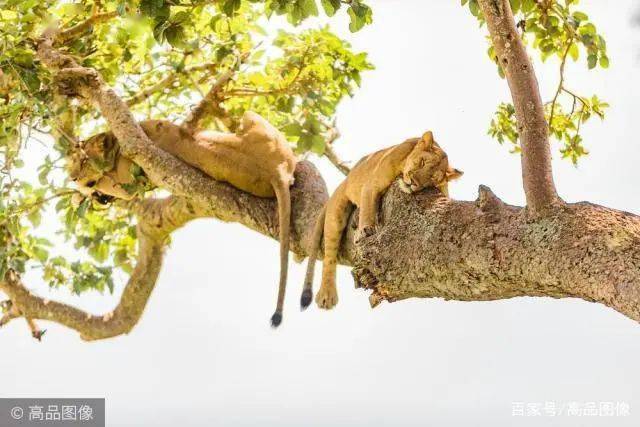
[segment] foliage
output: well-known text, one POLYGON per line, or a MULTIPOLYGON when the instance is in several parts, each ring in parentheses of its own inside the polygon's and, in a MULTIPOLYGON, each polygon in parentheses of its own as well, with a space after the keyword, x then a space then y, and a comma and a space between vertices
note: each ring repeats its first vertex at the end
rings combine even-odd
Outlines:
MULTIPOLYGON (((557 90, 545 106, 550 135, 562 144, 560 151, 563 158, 570 159, 575 166, 582 156, 588 154, 580 134, 581 126, 594 116, 604 119, 608 104, 599 99, 597 95, 587 96, 579 94, 567 87, 565 73, 565 65, 568 59, 577 62, 582 56, 588 69, 608 68, 610 63, 605 40, 587 14, 576 9, 580 0, 509 0, 524 42, 538 53, 543 62, 555 56, 559 60, 560 74, 557 90)), ((489 134, 501 143, 507 141, 514 145, 512 151, 519 152, 517 127, 515 120, 515 111, 512 104, 502 104, 498 107, 489 129, 489 134)), ((483 26, 484 20, 477 0, 462 0, 462 6, 467 5, 470 11, 483 26)), ((487 54, 497 65, 500 76, 504 77, 492 45, 487 54)))
MULTIPOLYGON (((221 105, 231 118, 238 118, 247 109, 258 111, 284 130, 299 152, 323 152, 326 132, 340 101, 354 93, 361 81, 361 72, 371 69, 365 54, 353 52, 349 45, 324 28, 290 32, 269 32, 263 28, 269 15, 284 15, 296 25, 308 17, 319 15, 315 0, 226 0, 222 1, 116 0, 63 1, 59 0, 0 0, 0 211, 0 278, 9 267, 19 273, 37 268, 50 286, 65 286, 77 293, 90 289, 112 290, 114 269, 130 272, 135 258, 136 238, 135 221, 127 211, 116 206, 104 206, 75 192, 70 186, 64 169, 65 157, 76 140, 82 140, 106 128, 96 112, 80 105, 70 104, 55 94, 50 74, 39 62, 35 53, 35 41, 52 16, 65 31, 95 15, 110 14, 108 22, 98 22, 68 40, 59 41, 60 47, 84 65, 97 69, 109 85, 130 102, 132 111, 140 119, 151 117, 182 121, 190 109, 221 75, 237 66, 239 57, 244 59, 240 68, 221 93, 221 105), (58 244, 63 240, 74 247, 77 259, 64 256, 58 244), (27 144, 41 144, 38 150, 25 149, 27 144), (34 158, 34 151, 46 151, 42 158, 34 158), (50 230, 57 225, 59 229, 54 235, 50 230)), ((326 14, 332 15, 342 8, 351 16, 351 29, 356 31, 371 20, 371 11, 363 2, 322 0, 326 14)), ((207 126, 220 128, 222 122, 212 121, 207 126)))

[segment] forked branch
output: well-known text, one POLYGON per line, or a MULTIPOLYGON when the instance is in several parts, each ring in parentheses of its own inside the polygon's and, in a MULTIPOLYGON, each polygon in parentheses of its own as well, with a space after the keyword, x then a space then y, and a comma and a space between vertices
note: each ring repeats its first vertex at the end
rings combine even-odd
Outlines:
POLYGON ((552 173, 551 154, 548 136, 548 128, 544 112, 544 108, 533 66, 517 30, 509 0, 479 0, 479 4, 486 20, 500 66, 505 73, 510 89, 515 108, 522 151, 522 174, 528 209, 535 215, 541 214, 560 202, 556 190, 552 173))
MULTIPOLYGON (((202 121, 207 117, 213 116, 223 120, 229 120, 224 108, 220 105, 222 99, 221 94, 226 85, 236 74, 241 64, 249 57, 248 52, 237 57, 235 63, 224 73, 216 80, 208 92, 198 104, 193 109, 185 121, 184 126, 188 129, 194 130, 198 129, 202 121)), ((231 123, 224 123, 228 128, 233 127, 231 123)))
POLYGON ((208 63, 186 67, 179 71, 172 72, 167 76, 154 84, 146 88, 129 98, 125 101, 129 107, 134 106, 149 99, 150 97, 171 87, 179 80, 180 75, 187 75, 191 73, 208 70, 213 71, 217 70, 217 65, 212 63, 208 63))

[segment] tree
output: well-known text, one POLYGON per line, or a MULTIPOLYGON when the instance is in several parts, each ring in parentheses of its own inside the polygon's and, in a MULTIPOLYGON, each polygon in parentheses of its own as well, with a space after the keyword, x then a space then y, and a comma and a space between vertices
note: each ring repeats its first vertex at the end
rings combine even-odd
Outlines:
MULTIPOLYGON (((0 11, 5 39, 0 60, 3 163, 1 221, 0 288, 8 297, 0 325, 24 316, 36 338, 42 335, 33 320, 51 320, 79 331, 84 339, 101 339, 129 332, 138 321, 156 281, 170 233, 197 217, 209 217, 238 222, 272 238, 278 237, 275 201, 256 198, 206 176, 152 145, 135 121, 150 116, 220 129, 234 129, 237 118, 249 108, 263 114, 286 134, 298 151, 327 155, 344 173, 347 169, 330 148, 339 134, 334 126, 336 105, 358 87, 361 73, 371 68, 364 53, 357 53, 326 28, 274 35, 260 28, 262 14, 283 13, 294 25, 319 12, 314 0, 220 1, 171 2, 164 0, 82 2, 78 4, 11 0, 0 11), (104 206, 70 189, 61 165, 75 146, 75 142, 107 128, 119 138, 122 152, 139 166, 137 176, 172 194, 162 199, 156 192, 146 192, 132 202, 117 202, 104 206), (73 307, 31 295, 22 281, 23 272, 37 265, 45 278, 54 287, 69 286, 74 292, 113 289, 113 268, 131 273, 117 309, 102 316, 92 316, 73 307), (54 254, 47 239, 34 234, 43 213, 53 201, 62 221, 62 234, 89 255, 74 261, 54 254), (55 136, 55 142, 38 168, 38 184, 18 176, 27 141, 45 133, 55 136), (44 26, 51 10, 60 22, 44 26), (192 98, 201 100, 189 111, 192 98)), ((606 44, 587 15, 577 10, 576 0, 462 0, 491 35, 489 53, 511 88, 513 103, 500 105, 488 131, 500 142, 510 141, 521 158, 527 207, 506 206, 487 187, 481 187, 476 202, 450 201, 435 191, 406 196, 394 184, 382 201, 383 223, 375 235, 355 242, 351 230, 343 241, 342 262, 352 266, 357 286, 372 290, 371 305, 413 297, 439 297, 463 300, 489 300, 522 296, 576 297, 602 303, 640 321, 640 219, 636 216, 587 203, 567 204, 556 193, 551 170, 550 136, 562 142, 562 155, 575 163, 586 154, 579 128, 594 115, 603 117, 607 105, 596 96, 587 97, 570 91, 564 73, 564 63, 585 53, 588 68, 607 67, 606 44), (560 57, 560 81, 555 97, 546 104, 542 101, 526 45, 545 57, 560 57)), ((292 252, 306 256, 315 220, 328 196, 324 181, 310 161, 300 161, 292 194, 292 252)), ((371 9, 360 1, 321 0, 327 15, 345 6, 354 32, 372 20, 371 9)))

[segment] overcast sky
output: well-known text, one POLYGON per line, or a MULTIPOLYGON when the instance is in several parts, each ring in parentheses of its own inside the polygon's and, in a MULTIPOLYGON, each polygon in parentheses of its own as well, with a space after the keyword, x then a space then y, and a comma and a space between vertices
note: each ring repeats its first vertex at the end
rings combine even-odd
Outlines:
MULTIPOLYGON (((366 292, 354 289, 349 270, 342 268, 337 279, 341 302, 333 312, 297 311, 304 266, 292 263, 284 323, 276 332, 267 325, 276 298, 278 244, 239 225, 201 219, 175 233, 159 282, 140 323, 129 336, 87 345, 73 332, 52 324, 41 345, 29 338, 24 322, 16 321, 0 332, 3 352, 0 368, 0 389, 3 396, 56 397, 107 397, 108 426, 209 426, 213 425, 342 426, 467 426, 471 425, 638 426, 640 421, 640 325, 603 306, 580 301, 522 298, 498 302, 468 303, 434 300, 410 300, 369 309, 366 292), (563 405, 609 402, 630 404, 629 417, 513 417, 514 402, 563 405)), ((457 0, 372 0, 376 22, 355 35, 349 34, 345 16, 331 20, 331 26, 359 50, 367 50, 377 69, 364 75, 362 90, 341 106, 338 118, 343 137, 335 148, 348 161, 432 129, 456 168, 466 171, 464 178, 450 188, 453 199, 476 199, 478 185, 489 185, 506 203, 523 204, 519 159, 487 136, 488 121, 498 103, 509 100, 506 82, 497 78, 495 67, 487 58, 484 32, 457 0)), ((583 6, 607 38, 612 65, 609 71, 588 72, 583 64, 568 66, 568 86, 585 94, 596 93, 613 105, 604 124, 594 119, 582 132, 591 155, 576 168, 561 160, 554 144, 554 173, 560 195, 568 201, 586 200, 639 214, 640 152, 638 145, 640 89, 638 74, 640 38, 632 26, 632 0, 588 0, 583 6)), ((100 313, 115 305, 118 296, 85 295, 80 299, 58 293, 51 296, 100 313)), ((544 99, 549 99, 557 82, 557 62, 536 66, 544 99)), ((322 159, 316 162, 333 189, 341 176, 322 159)), ((28 285, 44 293, 35 278, 28 285)))

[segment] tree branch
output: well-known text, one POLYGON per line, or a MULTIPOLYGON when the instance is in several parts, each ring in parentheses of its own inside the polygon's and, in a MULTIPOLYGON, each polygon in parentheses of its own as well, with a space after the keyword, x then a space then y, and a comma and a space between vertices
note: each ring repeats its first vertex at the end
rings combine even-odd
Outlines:
MULTIPOLYGON (((640 217, 587 203, 569 204, 552 209, 544 219, 532 222, 524 209, 504 204, 487 187, 481 187, 478 199, 474 202, 448 200, 437 192, 428 190, 414 195, 404 194, 395 183, 381 202, 381 224, 374 235, 355 242, 354 231, 357 224, 357 211, 352 214, 341 249, 341 263, 354 266, 353 274, 358 287, 372 290, 370 301, 373 307, 383 301, 393 302, 413 297, 468 301, 486 301, 524 296, 562 298, 577 298, 606 305, 634 320, 640 321, 640 217)), ((80 331, 84 339, 101 339, 129 332, 139 319, 157 277, 162 255, 162 245, 157 239, 194 218, 204 216, 239 222, 269 237, 277 238, 277 212, 274 200, 255 197, 228 186, 216 189, 220 209, 194 204, 187 198, 177 197, 151 202, 136 202, 132 208, 144 221, 139 262, 113 315, 93 316, 63 304, 45 301, 28 293, 20 283, 0 283, 0 287, 30 318, 51 320, 80 331), (150 229, 154 238, 146 241, 150 229)), ((302 162, 297 171, 294 198, 292 248, 301 255, 306 254, 315 221, 327 194, 321 177, 309 162, 302 162)))
POLYGON ((150 238, 142 233, 139 237, 139 251, 138 262, 123 292, 120 302, 113 312, 100 316, 93 315, 66 304, 46 300, 30 293, 15 274, 11 272, 7 274, 4 281, 0 281, 0 289, 7 294, 20 311, 21 315, 31 319, 40 319, 53 321, 80 332, 82 339, 87 340, 103 339, 127 333, 133 328, 140 318, 156 282, 163 256, 162 251, 164 244, 150 238))
POLYGON ((565 68, 567 59, 573 42, 572 43, 572 39, 568 44, 562 57, 560 66, 559 77, 559 83, 551 105, 551 109, 549 123, 550 128, 553 124, 553 120, 555 115, 555 111, 557 103, 559 96, 563 90, 564 86, 565 76, 565 68))
POLYGON ((0 327, 2 327, 9 323, 12 319, 18 318, 22 316, 18 309, 16 307, 11 300, 2 301, 0 305, 2 309, 3 315, 0 319, 0 327))
MULTIPOLYGON (((211 187, 207 197, 211 197, 210 203, 204 205, 196 203, 189 198, 172 196, 165 199, 141 200, 121 203, 138 217, 139 252, 136 266, 124 290, 118 305, 113 311, 102 315, 93 315, 66 304, 46 300, 29 292, 14 272, 7 274, 4 281, 0 281, 0 288, 15 305, 16 310, 7 312, 0 321, 0 327, 17 317, 52 321, 79 331, 83 340, 98 340, 129 333, 140 319, 149 297, 155 286, 163 259, 163 249, 168 235, 191 220, 203 217, 211 217, 226 221, 239 222, 276 240, 279 235, 276 201, 250 195, 225 184, 203 177, 211 187)), ((312 164, 303 161, 299 163, 295 177, 297 182, 292 188, 292 250, 301 255, 305 255, 312 239, 313 224, 328 195, 322 178, 312 164)), ((32 335, 40 337, 42 333, 36 327, 32 335)))
POLYGON ((129 107, 133 106, 145 101, 154 94, 170 87, 177 81, 179 76, 183 74, 187 74, 200 71, 211 70, 217 69, 217 64, 208 63, 187 67, 186 67, 181 71, 177 71, 170 74, 168 76, 133 96, 125 101, 129 107))
POLYGON ((198 215, 192 210, 187 208, 185 199, 170 197, 162 200, 151 199, 131 202, 129 208, 138 216, 138 256, 137 263, 122 294, 120 302, 112 312, 99 316, 88 313, 66 304, 46 300, 30 293, 22 283, 16 272, 10 271, 5 275, 4 281, 0 281, 0 288, 11 300, 11 305, 0 323, 0 327, 16 317, 25 317, 35 338, 40 339, 43 333, 36 326, 32 319, 42 319, 56 322, 80 332, 83 339, 88 340, 105 339, 130 332, 139 320, 157 280, 163 258, 163 251, 168 234, 198 215))
POLYGON ((95 25, 112 19, 119 15, 117 11, 112 12, 98 13, 93 15, 84 21, 59 33, 56 38, 56 42, 60 44, 64 44, 81 35, 95 25))
POLYGON ((235 64, 218 78, 209 91, 200 102, 191 112, 183 124, 188 129, 194 130, 199 128, 200 123, 209 115, 221 118, 225 118, 224 110, 220 105, 221 100, 219 96, 226 85, 235 75, 239 67, 248 57, 248 52, 237 58, 235 64))
POLYGON ((486 20, 500 66, 504 70, 511 92, 515 108, 522 150, 522 174, 528 209, 535 215, 541 214, 554 205, 560 203, 552 176, 551 154, 548 137, 548 129, 535 72, 524 45, 518 34, 509 0, 479 0, 478 2, 486 20))
POLYGON ((329 133, 327 139, 325 143, 324 156, 341 172, 345 175, 345 176, 349 174, 350 170, 349 166, 343 161, 339 157, 335 152, 332 145, 341 135, 337 127, 334 126, 330 128, 329 133))

